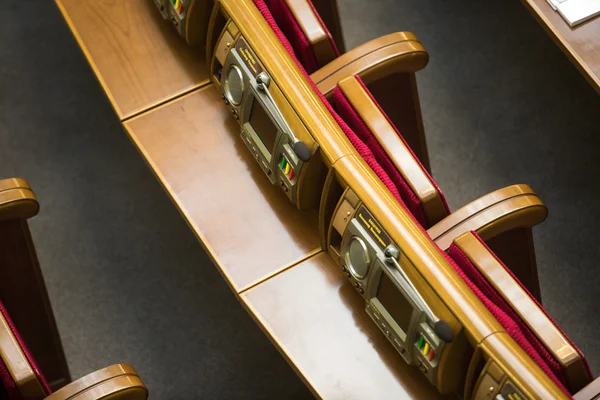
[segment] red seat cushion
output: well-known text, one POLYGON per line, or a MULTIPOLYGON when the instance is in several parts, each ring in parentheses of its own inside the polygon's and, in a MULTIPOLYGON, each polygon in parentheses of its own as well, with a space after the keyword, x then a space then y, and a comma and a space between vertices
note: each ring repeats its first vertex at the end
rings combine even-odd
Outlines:
MULTIPOLYGON (((311 74, 319 68, 318 62, 308 39, 305 35, 285 0, 264 0, 264 4, 268 7, 274 21, 290 43, 295 55, 309 74, 311 74)), ((330 34, 310 0, 307 0, 322 27, 326 33, 330 41, 336 55, 339 56, 340 54, 330 34)))
MULTIPOLYGON (((423 211, 416 197, 410 188, 402 187, 406 204, 396 183, 407 186, 403 179, 399 174, 396 168, 388 165, 382 166, 374 153, 351 128, 358 129, 363 137, 368 136, 373 137, 371 133, 346 99, 336 99, 336 105, 339 111, 345 115, 342 119, 318 89, 297 57, 292 45, 277 23, 271 9, 266 3, 274 0, 254 0, 254 3, 303 74, 323 103, 364 160, 398 201, 417 221, 422 226, 427 226, 423 211), (353 121, 352 128, 345 121, 353 121), (394 173, 394 179, 389 175, 394 173), (358 120, 353 118, 353 114, 358 120)), ((382 149, 378 153, 383 154, 387 160, 392 163, 382 149)))
MULTIPOLYGON (((379 104, 372 94, 363 81, 359 76, 355 76, 355 77, 359 83, 383 116, 384 116, 390 126, 391 126, 398 137, 409 151, 412 156, 440 196, 447 213, 448 214, 452 213, 451 212, 444 195, 442 191, 426 169, 422 164, 420 160, 414 153, 412 149, 408 144, 402 135, 383 109, 379 104)), ((387 156, 381 147, 379 146, 384 155, 387 156)), ((376 142, 378 145, 380 144, 376 142)))
POLYGON ((306 70, 299 61, 290 43, 287 38, 279 28, 269 8, 264 0, 253 0, 255 4, 288 53, 297 65, 315 93, 326 107, 347 137, 351 140, 359 153, 365 160, 369 166, 375 173, 398 201, 412 215, 404 203, 397 189, 388 175, 385 171, 379 164, 372 153, 366 145, 360 141, 356 135, 344 120, 339 116, 331 105, 319 90, 308 74, 306 70))
POLYGON ((406 181, 397 169, 392 161, 360 116, 339 88, 335 86, 333 94, 335 108, 338 113, 348 124, 353 130, 352 135, 348 136, 349 139, 361 156, 366 160, 364 147, 368 148, 371 157, 373 157, 388 176, 393 186, 392 193, 398 192, 400 197, 412 214, 422 226, 428 227, 428 223, 423 209, 419 200, 406 181))
MULTIPOLYGON (((47 395, 51 394, 51 390, 48 384, 20 335, 19 334, 8 313, 1 301, 0 302, 0 312, 6 321, 12 333, 16 339, 29 364, 41 385, 47 395)), ((7 394, 11 400, 21 400, 23 398, 16 384, 12 378, 7 368, 0 358, 0 380, 4 387, 7 394)))
MULTIPOLYGON (((562 369, 559 363, 541 342, 534 333, 471 262, 461 249, 452 243, 447 253, 455 260, 453 267, 504 328, 507 332, 534 361, 565 393, 570 395, 566 387, 566 380, 562 369)), ((476 233, 472 232, 480 241, 487 248, 485 244, 476 233)), ((509 269, 499 260, 497 261, 510 273, 509 269)), ((521 285, 526 292, 537 303, 534 297, 521 285)), ((512 276, 520 284, 517 278, 512 276)), ((539 308, 543 309, 538 303, 539 308)))

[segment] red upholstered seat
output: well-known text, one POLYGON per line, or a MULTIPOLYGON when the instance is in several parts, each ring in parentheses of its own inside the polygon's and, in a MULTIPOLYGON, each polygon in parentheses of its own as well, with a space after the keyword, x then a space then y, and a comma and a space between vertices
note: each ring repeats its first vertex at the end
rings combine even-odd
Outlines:
MULTIPOLYGON (((426 226, 423 211, 414 194, 407 186, 402 177, 398 177, 398 170, 394 167, 390 167, 389 164, 383 165, 373 151, 361 138, 373 136, 364 125, 350 104, 337 96, 336 101, 336 109, 345 116, 342 118, 322 94, 311 79, 307 71, 299 60, 293 46, 278 25, 270 7, 267 3, 276 2, 275 0, 252 0, 263 16, 314 90, 361 156, 398 201, 401 205, 405 207, 421 226, 426 226), (348 125, 347 121, 351 121, 352 128, 348 125), (360 131, 360 136, 354 130, 360 131)), ((386 154, 380 147, 375 151, 381 160, 386 160, 381 156, 386 154)), ((276 3, 281 3, 278 7, 288 6, 282 1, 276 3)), ((386 155, 387 161, 391 162, 386 155)), ((373 141, 368 141, 372 145, 373 141)))
MULTIPOLYGON (((255 4, 314 90, 361 156, 403 207, 409 211, 422 230, 426 234, 421 216, 423 211, 415 210, 415 204, 410 193, 406 191, 406 181, 398 180, 394 172, 396 168, 391 168, 388 163, 389 159, 379 144, 373 142, 374 137, 349 103, 340 91, 334 92, 334 99, 337 110, 344 118, 341 117, 313 83, 290 42, 280 29, 264 0, 253 0, 255 4), (405 205, 399 189, 401 189, 409 206, 405 205), (389 175, 390 170, 394 179, 389 175)), ((564 384, 564 377, 558 363, 518 316, 498 294, 458 247, 451 245, 448 255, 438 247, 439 251, 501 324, 507 332, 536 363, 557 385, 565 394, 570 395, 564 384)), ((537 302, 533 296, 524 288, 532 299, 537 302)), ((404 140, 398 131, 394 128, 400 138, 404 140)), ((512 274, 508 268, 502 264, 507 271, 512 274)), ((389 124, 394 126, 387 117, 389 124)), ((447 204, 444 200, 447 209, 447 204)))
MULTIPOLYGON (((291 11, 285 0, 264 0, 263 2, 270 12, 273 18, 273 21, 288 40, 295 55, 309 75, 321 67, 318 65, 317 58, 308 39, 304 33, 295 17, 291 11)), ((326 33, 333 49, 337 56, 341 55, 330 34, 310 0, 307 0, 321 26, 326 33)))
MULTIPOLYGON (((423 207, 419 199, 395 165, 375 136, 345 96, 340 88, 336 87, 333 95, 334 103, 336 110, 354 131, 355 137, 348 137, 361 156, 365 158, 364 149, 360 149, 358 145, 367 147, 370 151, 382 170, 388 175, 392 185, 385 184, 388 188, 393 187, 392 193, 398 192, 402 200, 413 215, 422 226, 428 228, 429 226, 423 207)), ((440 195, 448 214, 451 213, 442 192, 412 151, 400 133, 371 94, 360 77, 356 76, 356 80, 360 83, 365 91, 399 137, 440 195)))
MULTIPOLYGON (((35 375, 38 380, 41 384, 43 389, 47 395, 51 394, 51 389, 37 365, 33 357, 18 332, 2 302, 0 300, 0 312, 6 321, 11 331, 35 375)), ((23 398, 16 384, 12 378, 4 362, 0 358, 0 381, 4 388, 9 400, 21 400, 23 398)))
MULTIPOLYGON (((448 253, 455 262, 452 266, 505 329, 506 331, 536 363, 566 394, 570 394, 567 388, 567 382, 560 364, 551 354, 528 326, 485 278, 458 246, 451 244, 448 253)), ((590 376, 592 375, 588 365, 580 351, 569 339, 539 303, 500 260, 496 257, 499 263, 513 278, 547 316, 550 320, 577 351, 584 361, 590 376)), ((475 232, 471 232, 487 249, 490 254, 494 254, 485 243, 475 232)))

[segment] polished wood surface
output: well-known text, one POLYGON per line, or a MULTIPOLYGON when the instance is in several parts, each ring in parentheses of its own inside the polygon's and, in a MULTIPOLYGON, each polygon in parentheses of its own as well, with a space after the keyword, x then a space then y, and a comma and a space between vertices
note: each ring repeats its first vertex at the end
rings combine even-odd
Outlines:
POLYGON ((335 163, 334 167, 340 179, 350 186, 366 207, 429 285, 456 317, 464 328, 471 344, 475 345, 493 332, 502 331, 502 327, 470 289, 423 230, 397 201, 374 173, 361 158, 353 156, 347 156, 335 163))
POLYGON ((339 81, 350 76, 359 75, 368 86, 373 82, 399 72, 409 72, 413 73, 423 68, 427 65, 429 58, 428 54, 415 35, 409 32, 397 32, 374 39, 353 49, 311 74, 311 78, 319 88, 324 95, 329 96, 339 81))
POLYGON ((138 375, 134 368, 126 364, 116 364, 91 373, 73 382, 49 396, 45 400, 97 400, 101 399, 122 400, 144 400, 148 398, 148 390, 138 375))
POLYGON ((559 363, 565 372, 565 376, 567 380, 569 389, 573 393, 581 389, 590 382, 591 378, 588 373, 583 359, 574 347, 546 314, 503 266, 499 260, 473 234, 469 232, 454 240, 454 244, 462 251, 485 278, 537 337, 559 363))
POLYGON ((394 398, 436 399, 442 397, 417 368, 408 366, 365 312, 365 302, 347 280, 341 270, 326 253, 322 253, 243 293, 241 298, 267 334, 319 398, 364 400, 369 399, 394 398))
POLYGON ((339 57, 312 74, 311 78, 316 84, 320 91, 328 98, 332 95, 334 87, 342 80, 352 76, 360 76, 385 113, 400 132, 426 170, 430 172, 430 166, 415 73, 427 65, 429 58, 428 54, 415 35, 409 32, 398 32, 374 39, 355 48, 339 57))
POLYGON ((21 178, 0 179, 0 221, 16 219, 27 219, 37 214, 39 210, 39 205, 36 198, 27 181, 21 178))
POLYGON ((299 212, 277 186, 270 183, 240 138, 240 128, 224 106, 215 87, 208 87, 125 123, 126 130, 197 236, 207 249, 217 265, 237 292, 261 281, 312 254, 320 248, 317 224, 317 214, 313 211, 299 212))
POLYGON ((251 1, 227 0, 221 0, 220 4, 226 13, 231 16, 261 62, 281 91, 283 95, 293 106, 305 126, 320 146, 324 161, 329 164, 340 158, 349 154, 357 154, 355 149, 347 139, 340 127, 312 87, 304 75, 271 28, 251 1))
POLYGON ((497 235, 513 229, 524 227, 531 227, 545 220, 548 213, 547 208, 535 193, 528 185, 519 184, 509 186, 490 193, 466 205, 454 212, 434 226, 428 229, 428 234, 442 249, 446 250, 455 238, 471 230, 475 231, 485 240, 491 239, 497 235))
POLYGON ((596 90, 600 93, 600 16, 591 20, 573 28, 569 27, 568 23, 555 11, 551 7, 546 0, 521 0, 523 2, 542 26, 559 45, 584 76, 596 90))
POLYGON ((120 119, 125 119, 133 115, 176 97, 208 82, 208 71, 204 57, 203 47, 191 48, 168 21, 164 21, 152 1, 146 0, 113 1, 105 0, 56 0, 59 7, 118 115, 120 119))
MULTIPOLYGON (((156 85, 170 84, 181 79, 161 79, 166 73, 149 73, 132 68, 128 57, 120 57, 126 52, 113 50, 116 43, 131 51, 121 40, 140 26, 151 30, 140 52, 146 54, 151 38, 159 31, 169 32, 170 26, 152 27, 151 20, 162 23, 152 4, 137 0, 125 4, 85 1, 57 0, 122 120, 159 104, 155 109, 124 121, 127 132, 235 291, 242 294, 243 301, 315 393, 324 397, 338 398, 340 387, 348 388, 346 398, 363 398, 389 390, 408 397, 431 398, 437 394, 417 370, 408 368, 395 354, 387 341, 365 317, 363 300, 345 281, 327 254, 313 255, 320 251, 316 213, 297 211, 278 188, 269 184, 239 138, 239 127, 229 116, 214 87, 207 87, 159 106, 197 86, 188 79, 174 90, 170 87, 156 97, 156 85), (364 349, 370 358, 364 373, 352 375, 353 370, 342 376, 322 374, 340 368, 339 355, 358 371, 365 363, 355 348, 364 349), (149 23, 135 24, 124 36, 122 26, 130 27, 128 16, 141 14, 149 23), (317 314, 323 324, 302 323, 317 314), (113 21, 105 17, 119 10, 113 21), (320 346, 320 352, 304 345, 320 346), (103 52, 109 60, 98 61, 103 52)), ((342 181, 351 185, 410 261, 468 332, 469 342, 474 345, 503 329, 472 293, 427 236, 416 224, 361 159, 268 25, 250 1, 222 0, 223 10, 231 16, 279 87, 283 96, 294 106, 301 120, 320 146, 325 164, 332 165, 342 181)), ((391 62, 395 57, 405 57, 407 61, 397 72, 412 73, 426 65, 428 57, 414 36, 405 33, 403 49, 386 47, 373 57, 391 62)), ((378 68, 369 54, 362 54, 360 62, 342 64, 348 71, 373 69, 372 78, 388 72, 386 68, 378 68)), ((199 68, 186 69, 191 64, 175 51, 164 57, 176 66, 164 69, 170 73, 178 68, 197 73, 199 68)), ((490 342, 493 351, 510 352, 516 344, 490 342)), ((158 41, 168 47, 173 42, 163 38, 158 41)), ((136 43, 144 43, 144 38, 137 37, 136 43)))
POLYGON ((552 382, 552 381, 516 343, 506 332, 498 332, 484 339, 480 344, 482 350, 486 357, 493 360, 497 365, 502 366, 503 371, 507 374, 510 380, 530 399, 551 399, 555 400, 568 398, 562 390, 552 382))

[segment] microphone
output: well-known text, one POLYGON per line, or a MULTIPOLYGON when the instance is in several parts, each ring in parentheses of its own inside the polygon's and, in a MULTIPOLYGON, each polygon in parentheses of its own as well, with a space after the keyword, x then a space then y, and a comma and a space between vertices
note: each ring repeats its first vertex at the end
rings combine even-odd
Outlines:
POLYGON ((270 81, 270 78, 264 71, 256 77, 257 86, 267 97, 277 112, 273 114, 277 118, 279 123, 289 136, 293 143, 292 149, 296 155, 301 161, 306 162, 310 160, 311 156, 310 150, 306 144, 301 141, 295 136, 283 117, 280 112, 275 102, 268 89, 268 85, 270 81))

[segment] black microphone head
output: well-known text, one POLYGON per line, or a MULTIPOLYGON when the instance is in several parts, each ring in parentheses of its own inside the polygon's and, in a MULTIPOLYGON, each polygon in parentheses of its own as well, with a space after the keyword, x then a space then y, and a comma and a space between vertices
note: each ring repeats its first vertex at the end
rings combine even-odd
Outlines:
POLYGON ((310 151, 306 144, 300 141, 297 141, 293 146, 293 150, 297 157, 304 162, 307 162, 310 158, 311 156, 310 151))
POLYGON ((438 337, 448 343, 449 343, 453 341, 453 335, 452 331, 450 327, 445 321, 441 320, 440 320, 435 323, 434 329, 438 337))

